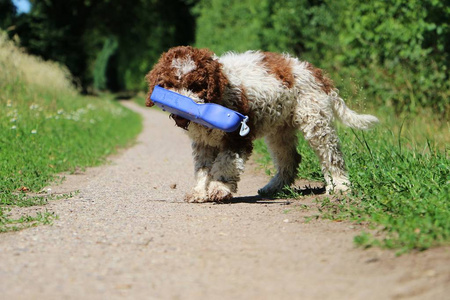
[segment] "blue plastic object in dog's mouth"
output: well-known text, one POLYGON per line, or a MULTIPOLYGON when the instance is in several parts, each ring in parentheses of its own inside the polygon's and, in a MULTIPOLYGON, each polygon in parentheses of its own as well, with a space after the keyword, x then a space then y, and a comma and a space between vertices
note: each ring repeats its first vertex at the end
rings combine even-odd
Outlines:
POLYGON ((246 123, 249 118, 240 113, 220 105, 212 103, 200 104, 196 103, 190 98, 168 90, 156 85, 150 97, 150 98, 155 104, 163 110, 191 121, 205 126, 209 128, 213 128, 222 130, 226 132, 232 132, 236 130, 241 126, 240 135, 244 136, 248 134, 250 130, 246 123))

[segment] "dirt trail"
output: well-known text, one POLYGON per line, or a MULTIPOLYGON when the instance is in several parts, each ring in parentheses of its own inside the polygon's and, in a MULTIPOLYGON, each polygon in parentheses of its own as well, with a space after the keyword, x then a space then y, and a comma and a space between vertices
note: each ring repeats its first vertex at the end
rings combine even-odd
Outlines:
POLYGON ((187 204, 182 201, 183 196, 193 183, 193 175, 189 141, 182 131, 174 127, 165 114, 126 103, 128 107, 141 113, 145 119, 145 127, 136 145, 113 158, 111 164, 88 170, 82 174, 69 176, 63 184, 52 188, 55 193, 80 190, 79 194, 69 199, 53 201, 43 208, 55 212, 59 217, 52 226, 44 226, 0 235, 0 294, 3 299, 268 299, 450 299, 450 247, 442 248, 395 257, 394 252, 375 249, 362 250, 354 247, 352 239, 362 228, 346 222, 315 220, 305 224, 304 217, 315 213, 312 198, 305 197, 299 200, 265 200, 254 197, 257 190, 269 179, 253 165, 249 165, 240 184, 239 197, 226 204, 187 204))

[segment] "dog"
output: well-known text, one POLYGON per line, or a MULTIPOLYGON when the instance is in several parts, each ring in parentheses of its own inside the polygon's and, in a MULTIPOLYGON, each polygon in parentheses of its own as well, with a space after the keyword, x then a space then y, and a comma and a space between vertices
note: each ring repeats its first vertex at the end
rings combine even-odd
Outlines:
POLYGON ((198 103, 215 103, 237 111, 249 117, 247 124, 251 132, 243 138, 237 131, 229 133, 218 129, 210 129, 175 115, 171 115, 177 126, 185 129, 192 142, 192 146, 196 184, 191 192, 186 195, 186 202, 219 202, 230 200, 235 192, 246 162, 252 152, 254 139, 264 137, 277 171, 269 183, 257 192, 261 195, 271 195, 292 184, 296 178, 301 156, 297 151, 297 131, 300 130, 320 160, 321 168, 325 178, 327 192, 346 191, 350 188, 350 184, 334 123, 335 115, 347 126, 358 129, 367 129, 379 121, 375 116, 358 114, 347 107, 331 80, 319 69, 309 63, 289 55, 269 52, 249 51, 241 54, 230 52, 219 57, 207 49, 200 49, 189 46, 178 46, 170 49, 163 54, 146 77, 149 87, 149 93, 145 104, 150 107, 155 104, 149 99, 153 89, 157 85, 190 98, 198 103))

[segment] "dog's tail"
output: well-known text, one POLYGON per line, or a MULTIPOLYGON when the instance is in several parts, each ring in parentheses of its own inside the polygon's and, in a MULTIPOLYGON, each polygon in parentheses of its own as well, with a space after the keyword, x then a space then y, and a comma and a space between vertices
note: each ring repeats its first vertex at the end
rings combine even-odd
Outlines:
POLYGON ((333 109, 336 116, 341 120, 343 124, 352 128, 359 129, 368 129, 375 125, 375 124, 379 122, 378 118, 374 116, 365 114, 359 114, 347 107, 343 99, 338 96, 336 92, 332 92, 330 96, 332 97, 333 109))

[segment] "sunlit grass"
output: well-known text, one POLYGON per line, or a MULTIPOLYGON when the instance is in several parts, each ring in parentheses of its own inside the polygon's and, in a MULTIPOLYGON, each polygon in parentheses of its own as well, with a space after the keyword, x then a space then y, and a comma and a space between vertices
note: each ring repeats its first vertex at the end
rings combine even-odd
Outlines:
POLYGON ((0 99, 0 125, 2 146, 0 150, 0 171, 4 179, 0 185, 1 201, 5 204, 13 191, 36 191, 52 178, 55 173, 74 170, 78 167, 91 166, 101 163, 107 155, 115 151, 116 146, 124 146, 140 129, 139 118, 133 113, 118 104, 106 99, 89 98, 62 94, 59 98, 49 99, 44 96, 39 97, 32 97, 32 103, 27 97, 17 98, 0 99))
POLYGON ((98 98, 80 96, 72 84, 69 74, 65 68, 55 63, 46 62, 22 52, 0 33, 0 179, 0 231, 14 230, 44 222, 50 218, 45 214, 36 217, 24 216, 16 220, 8 216, 9 207, 16 206, 20 207, 38 205, 44 205, 48 199, 44 196, 30 196, 30 193, 35 194, 55 179, 55 174, 104 163, 107 156, 121 147, 128 145, 142 128, 139 115, 104 97, 98 98))
POLYGON ((2 84, 2 92, 8 91, 13 93, 19 87, 37 92, 42 91, 47 94, 51 93, 56 95, 60 92, 67 94, 76 94, 76 89, 72 82, 72 77, 68 69, 64 66, 55 62, 47 61, 44 62, 40 57, 29 55, 22 49, 18 47, 14 41, 9 40, 7 34, 0 30, 0 81, 2 84))
MULTIPOLYGON (((357 244, 364 247, 377 246, 398 249, 399 253, 414 249, 423 250, 433 246, 450 244, 450 172, 448 134, 448 124, 439 124, 433 130, 430 124, 436 124, 433 120, 429 121, 417 115, 414 120, 392 119, 390 114, 379 114, 381 122, 378 127, 370 131, 356 131, 346 128, 339 128, 339 133, 352 185, 352 192, 345 197, 339 196, 340 202, 332 201, 333 197, 321 203, 322 217, 334 219, 346 219, 370 224, 371 231, 363 232, 354 239, 357 244)), ((319 163, 313 152, 301 136, 298 148, 303 158, 299 170, 299 177, 314 180, 322 180, 319 163)), ((265 145, 261 140, 255 143, 257 153, 262 154, 261 163, 271 168, 270 158, 265 145)))
POLYGON ((58 218, 54 213, 46 211, 47 212, 39 212, 34 216, 27 215, 19 218, 11 218, 6 216, 5 209, 1 209, 0 212, 0 233, 5 232, 16 231, 36 226, 41 224, 46 225, 52 224, 53 220, 58 218))

